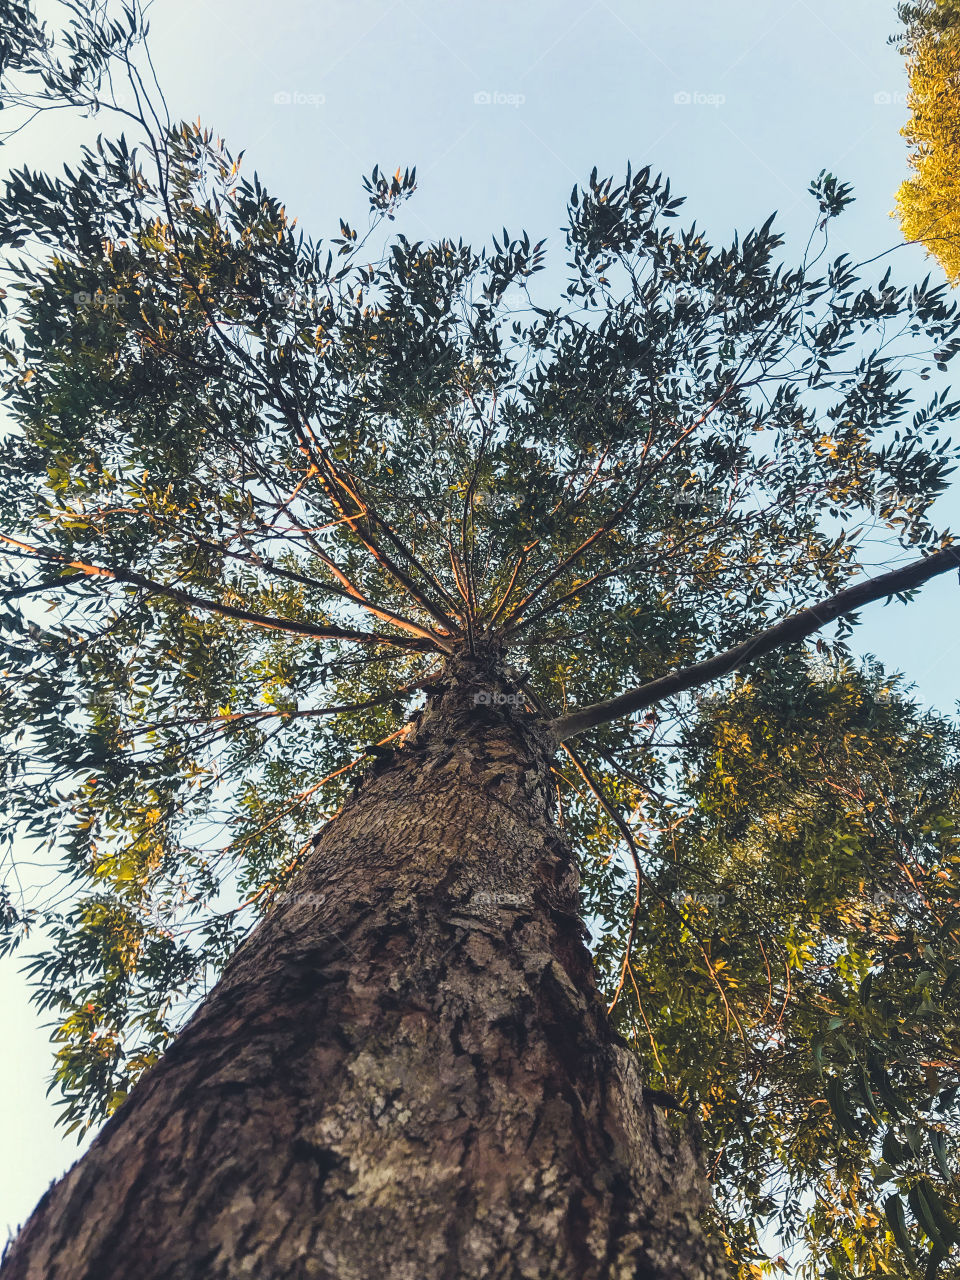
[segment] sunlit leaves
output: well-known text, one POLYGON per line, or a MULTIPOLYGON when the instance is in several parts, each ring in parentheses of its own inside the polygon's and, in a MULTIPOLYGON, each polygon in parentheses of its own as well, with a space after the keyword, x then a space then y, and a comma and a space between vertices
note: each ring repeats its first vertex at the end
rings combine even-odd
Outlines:
MULTIPOLYGON (((635 956, 636 985, 625 986, 617 1014, 651 1072, 695 1103, 711 1151, 725 1237, 745 1277, 763 1256, 752 1231, 768 1214, 807 1245, 810 1276, 898 1268, 904 1240, 922 1259, 953 1243, 960 1223, 957 1035, 960 1028, 960 739, 949 720, 918 712, 881 673, 780 660, 768 670, 738 679, 729 697, 708 698, 681 737, 685 788, 661 819, 666 834, 652 847, 635 956)), ((619 952, 614 946, 597 957, 613 989, 619 952)))
POLYGON ((907 24, 910 120, 902 131, 911 145, 910 163, 914 175, 902 184, 897 194, 897 208, 905 238, 919 241, 940 264, 953 285, 960 279, 960 144, 960 7, 955 0, 930 0, 919 6, 901 6, 901 13, 907 24))

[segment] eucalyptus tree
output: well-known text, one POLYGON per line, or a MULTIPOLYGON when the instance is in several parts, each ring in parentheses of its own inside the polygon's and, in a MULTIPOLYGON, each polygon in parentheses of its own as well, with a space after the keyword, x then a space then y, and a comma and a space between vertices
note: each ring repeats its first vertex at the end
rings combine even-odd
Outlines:
POLYGON ((10 846, 1 906, 6 952, 39 935, 45 949, 27 960, 39 1007, 55 1016, 55 1081, 68 1128, 103 1127, 87 1153, 44 1198, 3 1259, 3 1280, 153 1277, 693 1277, 762 1275, 764 1220, 807 1242, 810 1276, 946 1274, 960 1236, 956 1178, 960 740, 953 722, 917 707, 897 680, 850 658, 849 636, 861 608, 914 592, 960 563, 960 551, 930 510, 952 472, 950 392, 917 390, 960 351, 957 307, 928 282, 909 287, 827 253, 829 229, 852 195, 832 174, 812 183, 819 224, 798 263, 787 265, 772 221, 721 248, 675 222, 681 202, 650 168, 575 186, 566 213, 567 284, 543 296, 546 243, 505 230, 478 252, 461 241, 413 242, 397 226, 416 171, 366 176, 370 224, 315 241, 203 125, 168 124, 121 47, 112 57, 131 72, 137 139, 100 137, 64 175, 12 172, 0 208, 6 262, 5 395, 10 421, 2 460, 4 802, 10 846), (55 893, 30 893, 30 865, 56 872, 55 893))

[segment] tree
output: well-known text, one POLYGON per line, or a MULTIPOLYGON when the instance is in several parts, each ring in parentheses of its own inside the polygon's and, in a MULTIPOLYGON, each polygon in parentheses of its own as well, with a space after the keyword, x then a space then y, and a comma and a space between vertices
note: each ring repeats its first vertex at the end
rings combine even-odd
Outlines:
POLYGON ((2 464, 5 802, 9 831, 60 873, 54 898, 30 900, 9 878, 2 901, 6 951, 42 928, 48 948, 28 961, 40 1007, 55 1013, 56 1076, 67 1126, 104 1125, 88 1153, 47 1195, 3 1259, 2 1278, 401 1276, 689 1277, 763 1274, 758 1227, 772 1218, 807 1241, 810 1276, 945 1273, 960 1237, 956 1178, 960 740, 953 722, 917 708, 899 682, 848 653, 857 612, 960 566, 960 551, 932 514, 956 454, 943 432, 960 407, 944 388, 917 407, 916 386, 960 351, 960 318, 941 287, 867 283, 845 255, 816 271, 850 190, 825 172, 813 183, 824 247, 787 268, 772 221, 717 250, 697 228, 675 229, 680 201, 649 168, 575 187, 568 206, 569 282, 558 298, 535 294, 546 245, 504 230, 489 247, 415 242, 390 227, 417 184, 414 170, 365 177, 371 219, 363 236, 345 218, 327 247, 313 241, 201 124, 162 128, 142 98, 139 142, 101 137, 63 177, 13 172, 0 205, 0 236, 8 257, 5 397, 13 422, 2 464), (903 562, 875 575, 879 539, 903 562))
POLYGON ((940 264, 953 284, 960 278, 960 190, 957 177, 960 167, 960 6, 956 0, 927 0, 921 5, 900 5, 900 13, 907 26, 902 42, 908 57, 910 118, 902 132, 913 148, 909 161, 915 175, 903 182, 896 197, 901 226, 906 239, 921 242, 940 264))

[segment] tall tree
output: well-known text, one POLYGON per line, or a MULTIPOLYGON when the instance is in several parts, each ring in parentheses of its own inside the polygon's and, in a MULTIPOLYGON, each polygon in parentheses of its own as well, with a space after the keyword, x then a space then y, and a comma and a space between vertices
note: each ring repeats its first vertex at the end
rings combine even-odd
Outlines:
POLYGON ((920 710, 876 665, 852 663, 847 644, 858 611, 960 566, 960 551, 932 517, 956 453, 943 433, 959 407, 944 389, 915 406, 916 383, 960 351, 960 318, 940 287, 866 283, 845 256, 816 269, 850 190, 826 173, 813 184, 824 246, 786 267, 773 221, 717 250, 697 228, 675 229, 680 201, 649 168, 574 188, 567 212, 568 285, 548 299, 535 293, 546 247, 505 230, 487 248, 411 241, 390 226, 417 182, 413 170, 366 177, 371 223, 362 235, 344 219, 327 246, 309 239, 221 141, 197 124, 164 128, 122 44, 109 56, 133 78, 140 143, 100 138, 63 177, 14 172, 0 204, 0 238, 7 255, 5 399, 13 420, 0 467, 4 587, 3 792, 13 859, 1 902, 6 951, 43 928, 48 948, 29 962, 39 1006, 56 1014, 56 1072, 65 1124, 80 1131, 107 1118, 88 1153, 45 1197, 3 1259, 3 1280, 231 1277, 698 1277, 764 1274, 758 1227, 770 1220, 807 1239, 810 1276, 948 1274, 960 1236, 957 1182, 960 740, 952 722, 920 710), (55 895, 33 900, 16 882, 16 857, 56 871, 55 895))
POLYGON ((956 0, 925 0, 920 4, 900 5, 900 15, 906 26, 901 42, 907 56, 910 118, 902 132, 913 148, 909 159, 914 176, 903 182, 896 197, 899 217, 905 238, 921 242, 942 267, 953 285, 960 279, 960 3, 956 0))

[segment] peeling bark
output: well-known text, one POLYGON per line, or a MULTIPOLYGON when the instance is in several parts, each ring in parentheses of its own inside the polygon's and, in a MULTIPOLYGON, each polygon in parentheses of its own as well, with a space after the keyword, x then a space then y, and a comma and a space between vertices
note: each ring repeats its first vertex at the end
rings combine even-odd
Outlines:
POLYGON ((4 1258, 1 1280, 373 1280, 717 1280, 727 1274, 719 1246, 705 1238, 697 1219, 710 1196, 691 1141, 679 1139, 644 1098, 636 1060, 609 1028, 582 936, 575 862, 552 819, 549 767, 555 745, 543 723, 510 703, 481 700, 512 690, 498 667, 456 658, 399 751, 378 763, 358 793, 323 831, 286 897, 243 943, 209 997, 156 1067, 144 1076, 80 1161, 48 1192, 4 1258))

